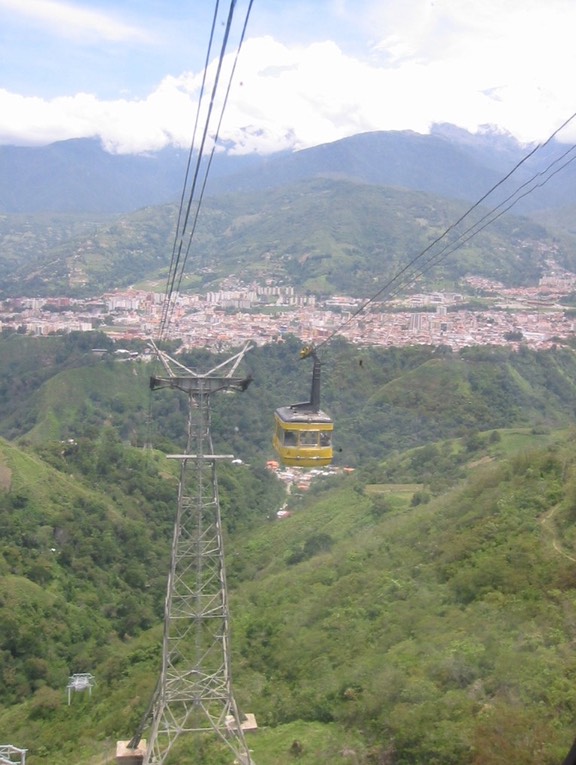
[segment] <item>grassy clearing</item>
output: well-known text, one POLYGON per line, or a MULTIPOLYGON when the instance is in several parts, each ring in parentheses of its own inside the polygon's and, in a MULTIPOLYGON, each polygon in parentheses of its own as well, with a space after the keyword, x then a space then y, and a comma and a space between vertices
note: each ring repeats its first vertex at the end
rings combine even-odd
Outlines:
POLYGON ((547 430, 541 433, 537 432, 532 428, 515 428, 513 429, 504 429, 497 431, 502 439, 490 449, 490 453, 494 456, 507 457, 524 450, 531 450, 544 448, 553 443, 559 442, 567 437, 567 430, 547 430))
POLYGON ((420 491, 424 488, 424 484, 414 483, 387 483, 383 484, 370 484, 365 487, 365 493, 368 495, 376 495, 380 494, 391 495, 398 495, 404 498, 409 497, 418 491, 420 491))
POLYGON ((332 724, 311 723, 300 721, 295 722, 275 728, 264 729, 248 737, 247 742, 254 754, 254 758, 258 765, 290 765, 295 762, 305 765, 319 765, 323 763, 333 763, 339 760, 346 762, 358 762, 358 755, 364 754, 365 748, 358 735, 352 732, 347 732, 332 724))

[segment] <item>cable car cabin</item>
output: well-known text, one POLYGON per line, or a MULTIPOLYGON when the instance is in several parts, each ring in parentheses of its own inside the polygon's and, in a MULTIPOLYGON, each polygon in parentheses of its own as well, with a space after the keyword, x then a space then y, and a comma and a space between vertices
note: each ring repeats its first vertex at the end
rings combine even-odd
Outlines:
POLYGON ((282 463, 287 466, 308 468, 328 466, 332 461, 333 456, 332 441, 333 422, 327 414, 320 410, 320 363, 313 348, 305 348, 301 353, 302 359, 312 355, 314 361, 310 401, 282 407, 275 410, 275 429, 273 437, 273 445, 282 463))
POLYGON ((287 466, 308 468, 328 466, 333 459, 332 439, 333 423, 329 416, 321 410, 315 411, 300 409, 297 405, 281 407, 275 410, 275 430, 273 438, 273 445, 282 463, 287 466))

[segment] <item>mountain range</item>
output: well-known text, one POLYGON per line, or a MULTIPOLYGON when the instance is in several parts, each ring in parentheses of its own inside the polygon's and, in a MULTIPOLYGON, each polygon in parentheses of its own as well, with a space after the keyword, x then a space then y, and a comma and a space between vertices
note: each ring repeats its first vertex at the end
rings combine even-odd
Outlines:
MULTIPOLYGON (((495 221, 485 230, 479 229, 471 242, 464 235, 455 255, 441 249, 465 233, 465 225, 451 231, 449 238, 429 249, 447 227, 463 217, 467 204, 423 192, 365 184, 344 179, 312 178, 269 190, 237 192, 205 199, 194 233, 194 240, 185 264, 185 288, 202 291, 218 290, 241 274, 244 282, 284 284, 319 295, 342 293, 361 297, 371 293, 409 263, 418 252, 427 251, 426 263, 434 264, 424 280, 455 289, 462 277, 470 273, 498 280, 509 285, 536 284, 550 256, 569 270, 574 270, 574 236, 510 214, 495 221)), ((178 212, 176 203, 146 208, 118 215, 56 213, 0 215, 0 293, 1 297, 62 295, 89 296, 134 284, 143 290, 165 282, 178 212)), ((483 213, 479 208, 469 220, 480 221, 483 213)))
MULTIPOLYGON (((450 125, 435 125, 428 135, 407 131, 371 132, 295 152, 285 152, 262 157, 216 153, 210 168, 207 195, 277 188, 304 179, 329 178, 422 191, 448 198, 475 201, 496 184, 536 147, 521 145, 509 135, 489 130, 473 134, 450 125)), ((0 146, 0 213, 120 213, 178 200, 181 194, 189 152, 172 148, 140 155, 114 155, 105 151, 97 139, 74 139, 40 147, 0 146)), ((524 212, 576 204, 576 169, 568 164, 550 183, 521 200, 517 209, 524 212)), ((567 147, 551 141, 526 160, 514 176, 517 187, 561 157, 567 147)), ((563 161, 559 160, 554 169, 559 169, 563 161)))

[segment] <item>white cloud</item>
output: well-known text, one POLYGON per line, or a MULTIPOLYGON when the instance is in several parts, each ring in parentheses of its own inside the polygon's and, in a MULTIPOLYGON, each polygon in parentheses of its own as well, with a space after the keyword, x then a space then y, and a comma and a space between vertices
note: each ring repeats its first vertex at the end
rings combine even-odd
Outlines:
POLYGON ((49 27, 51 31, 63 37, 88 39, 98 39, 112 42, 145 41, 149 40, 149 34, 142 29, 125 23, 115 16, 57 0, 0 0, 0 7, 10 11, 40 25, 49 27))
POLYGON ((186 145, 190 139, 190 128, 194 115, 194 109, 186 91, 173 78, 167 78, 156 91, 146 99, 102 101, 90 94, 81 93, 71 97, 61 97, 47 101, 37 98, 27 98, 0 90, 0 143, 40 145, 60 140, 82 137, 99 137, 108 150, 120 153, 137 153, 160 149, 171 143, 186 145), (10 120, 5 120, 2 115, 11 114, 10 120))
POLYGON ((269 38, 249 41, 242 53, 240 81, 227 113, 226 128, 239 142, 244 135, 244 149, 255 149, 262 137, 250 137, 261 130, 275 148, 286 148, 285 135, 299 148, 333 140, 362 131, 411 129, 425 133, 433 122, 451 122, 472 131, 489 122, 509 131, 523 141, 545 138, 576 108, 569 85, 570 73, 576 64, 576 56, 568 46, 561 57, 550 57, 544 69, 534 55, 529 42, 519 34, 523 49, 520 62, 512 57, 507 46, 497 40, 491 45, 470 38, 471 57, 464 58, 460 43, 447 55, 445 50, 435 56, 408 57, 391 65, 345 56, 334 42, 317 43, 300 50, 287 48, 269 38), (270 62, 278 64, 276 70, 271 69, 270 62))
MULTIPOLYGON (((433 122, 449 122, 472 131, 485 124, 493 124, 526 142, 545 138, 576 109, 571 80, 576 67, 576 47, 572 46, 571 31, 576 25, 576 4, 559 0, 544 5, 534 0, 509 0, 500 7, 500 0, 486 0, 481 8, 472 0, 407 0, 406 7, 397 15, 398 2, 375 2, 368 17, 377 46, 363 57, 344 54, 336 42, 326 41, 298 47, 283 45, 269 36, 247 40, 242 50, 220 136, 238 152, 267 152, 315 145, 365 131, 410 129, 425 133, 433 122), (393 28, 394 34, 382 34, 393 28)), ((107 147, 123 153, 158 149, 168 143, 189 146, 201 80, 200 73, 187 73, 177 77, 166 77, 146 99, 104 101, 87 94, 43 100, 0 91, 0 143, 41 143, 78 136, 100 136, 107 147)), ((562 140, 576 140, 575 128, 564 133, 562 140)), ((340 13, 345 16, 351 6, 339 0, 340 13)), ((46 2, 50 6, 65 7, 60 3, 46 2)))

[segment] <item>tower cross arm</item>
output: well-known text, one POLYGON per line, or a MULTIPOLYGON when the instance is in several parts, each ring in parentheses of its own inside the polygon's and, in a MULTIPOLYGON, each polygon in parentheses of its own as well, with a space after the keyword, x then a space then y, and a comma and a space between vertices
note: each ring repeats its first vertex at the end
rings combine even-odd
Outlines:
POLYGON ((243 392, 247 389, 252 380, 251 376, 245 377, 218 377, 207 376, 199 377, 176 376, 172 377, 150 377, 150 389, 155 390, 165 388, 178 389, 187 393, 196 394, 212 394, 219 391, 232 390, 243 392))

